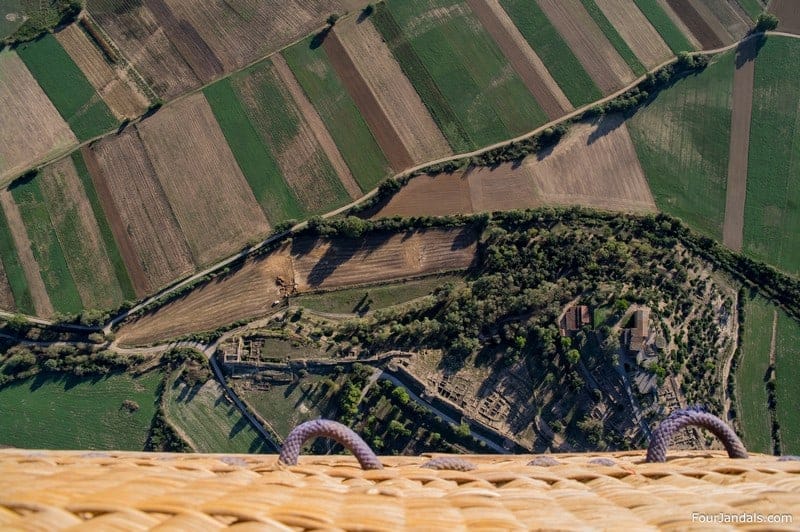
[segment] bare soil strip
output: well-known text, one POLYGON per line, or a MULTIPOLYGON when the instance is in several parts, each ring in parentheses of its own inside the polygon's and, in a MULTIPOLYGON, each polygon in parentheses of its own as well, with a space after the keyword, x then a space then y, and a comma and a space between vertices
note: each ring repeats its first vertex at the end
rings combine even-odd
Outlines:
POLYGON ((688 4, 699 16, 702 22, 706 24, 716 38, 724 45, 730 44, 734 41, 733 37, 723 25, 717 17, 711 10, 708 4, 710 0, 688 0, 688 4))
POLYGON ((40 267, 34 258, 29 239, 20 213, 9 189, 2 189, 0 193, 0 205, 5 213, 8 224, 27 282, 37 316, 48 317, 53 315, 54 310, 40 273, 40 267))
POLYGON ((418 216, 422 215, 439 216, 461 213, 470 213, 474 212, 473 206, 470 194, 470 184, 463 172, 458 172, 451 174, 441 174, 437 176, 421 175, 412 179, 396 194, 392 197, 388 203, 373 216, 377 218, 396 216, 418 216))
POLYGON ((769 5, 769 11, 778 16, 779 20, 778 30, 785 32, 800 34, 800 6, 798 6, 797 0, 772 0, 769 5))
POLYGON ((668 0, 657 0, 657 2, 667 15, 681 32, 689 41, 693 48, 697 49, 701 49, 702 47, 700 43, 681 18, 672 8, 668 3, 668 0))
POLYGON ((355 200, 361 196, 362 192, 329 132, 321 118, 303 91, 281 54, 276 54, 270 58, 275 68, 276 73, 294 101, 334 169, 350 197, 355 200))
POLYGON ((0 120, 3 124, 0 128, 0 180, 18 174, 39 160, 54 152, 64 150, 78 143, 75 136, 16 53, 4 50, 0 55, 0 120))
POLYGON ((50 207, 50 215, 53 226, 64 248, 66 261, 85 308, 112 308, 123 300, 123 296, 91 206, 71 158, 65 158, 55 163, 47 166, 41 175, 40 188, 50 207), (75 232, 80 240, 75 246, 80 249, 66 249, 71 236, 64 231, 75 232))
POLYGON ((293 285, 293 273, 288 247, 263 257, 248 260, 245 264, 222 279, 212 282, 192 291, 188 295, 166 305, 157 311, 121 327, 118 333, 119 341, 126 345, 138 345, 152 343, 182 336, 193 332, 213 330, 221 326, 240 320, 262 316, 275 309, 273 302, 282 298, 282 290, 277 281, 280 277, 287 286, 293 285))
POLYGON ((157 18, 169 39, 199 79, 204 82, 208 82, 222 75, 224 71, 222 63, 194 27, 189 24, 186 20, 178 19, 163 0, 144 0, 144 3, 157 18))
POLYGON ((545 204, 575 204, 613 210, 656 212, 656 207, 646 179, 624 121, 619 116, 608 116, 599 125, 581 124, 574 126, 568 136, 557 145, 552 152, 541 159, 535 156, 527 158, 521 166, 532 175, 545 204))
MULTIPOLYGON (((745 207, 750 131, 753 97, 755 61, 751 59, 736 67, 734 74, 732 97, 733 101, 726 199, 726 204, 723 231, 723 243, 731 249, 741 252, 743 241, 744 211, 745 207)), ((737 56, 737 64, 739 56, 756 57, 755 44, 752 40, 740 46, 737 56)))
POLYGON ((489 212, 497 210, 509 210, 531 208, 543 205, 542 197, 529 173, 525 170, 519 171, 514 163, 505 163, 496 168, 481 167, 468 169, 465 174, 470 186, 470 195, 474 212, 489 212))
POLYGON ((15 300, 5 273, 2 261, 0 261, 0 309, 7 311, 12 311, 16 310, 15 300))
POLYGON ((392 168, 397 172, 401 171, 414 165, 414 160, 402 141, 402 139, 381 107, 377 99, 361 75, 344 47, 335 31, 331 31, 325 40, 323 46, 329 58, 331 63, 346 89, 357 105, 377 142, 386 156, 392 168))
POLYGON ((604 94, 608 94, 632 81, 636 76, 598 27, 579 0, 537 0, 547 17, 563 37, 583 66, 604 94))
MULTIPOLYGON (((145 292, 149 293, 195 270, 191 252, 145 150, 136 128, 129 128, 120 135, 110 138, 91 146, 101 170, 100 175, 107 183, 106 187, 110 194, 111 204, 104 203, 104 211, 118 211, 125 231, 132 243, 137 261, 146 274, 145 292)), ((101 187, 97 188, 101 199, 107 197, 101 187)), ((126 263, 130 273, 132 268, 126 263)))
POLYGON ((183 99, 137 125, 144 146, 171 209, 191 249, 195 264, 204 265, 239 250, 250 238, 263 236, 269 229, 265 216, 240 170, 208 103, 201 92, 183 99))
POLYGON ((705 20, 702 18, 693 5, 686 0, 666 0, 668 5, 683 22, 692 34, 700 43, 701 48, 708 49, 718 48, 722 45, 722 41, 714 32, 705 20))
POLYGON ((351 18, 336 25, 337 36, 353 63, 368 86, 416 164, 440 158, 452 154, 452 150, 411 83, 405 75, 381 36, 368 18, 358 24, 356 20, 351 18))
POLYGON ((81 152, 106 217, 135 291, 138 298, 147 294, 149 287, 147 277, 137 257, 132 241, 126 230, 126 226, 121 217, 120 213, 114 206, 114 201, 107 181, 103 175, 102 171, 93 151, 87 147, 83 147, 81 152))
POLYGON ((148 100, 134 84, 121 72, 109 65, 101 52, 77 24, 72 24, 55 34, 56 38, 86 76, 89 81, 109 106, 118 119, 133 118, 141 115, 148 108, 148 100))
POLYGON ((571 111, 573 107, 539 58, 516 27, 497 0, 467 0, 467 3, 513 67, 543 110, 551 120, 558 118, 571 111))
POLYGON ((670 49, 657 31, 635 4, 627 0, 594 0, 597 5, 641 62, 649 69, 653 68, 673 56, 670 49))
POLYGON ((777 309, 773 311, 772 331, 771 336, 769 355, 770 366, 774 367, 776 363, 776 358, 775 351, 777 334, 778 318, 778 313, 777 309))

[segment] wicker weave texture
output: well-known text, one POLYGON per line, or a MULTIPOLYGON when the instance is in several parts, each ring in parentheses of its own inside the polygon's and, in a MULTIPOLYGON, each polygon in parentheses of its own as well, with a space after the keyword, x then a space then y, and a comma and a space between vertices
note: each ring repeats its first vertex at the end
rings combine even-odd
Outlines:
POLYGON ((745 460, 735 460, 717 452, 673 452, 664 463, 644 463, 644 452, 550 455, 546 461, 535 456, 464 456, 477 467, 470 471, 438 470, 419 467, 432 457, 380 457, 383 470, 362 470, 352 456, 301 457, 297 466, 280 465, 275 455, 174 455, 168 454, 29 451, 0 450, 0 529, 56 530, 76 527, 83 530, 147 528, 213 530, 223 528, 282 530, 471 530, 488 529, 523 530, 538 529, 581 530, 601 528, 635 530, 710 528, 692 520, 692 513, 794 513, 794 527, 800 526, 800 463, 756 454, 745 460))

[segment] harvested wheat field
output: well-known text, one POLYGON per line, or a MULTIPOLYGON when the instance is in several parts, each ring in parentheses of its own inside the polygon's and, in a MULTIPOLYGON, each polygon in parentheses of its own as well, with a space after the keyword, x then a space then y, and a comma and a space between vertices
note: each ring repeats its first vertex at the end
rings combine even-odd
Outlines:
POLYGON ((56 38, 69 55, 86 76, 88 80, 118 119, 133 118, 140 116, 147 108, 149 104, 148 100, 136 85, 128 78, 126 73, 120 69, 116 69, 107 62, 102 53, 77 24, 73 24, 55 34, 56 38))
POLYGON ((571 104, 536 53, 530 46, 498 1, 494 0, 467 0, 468 5, 506 57, 547 116, 552 120, 560 117, 573 109, 571 104))
POLYGON ((149 8, 140 2, 130 3, 123 0, 106 0, 101 2, 96 2, 89 6, 89 11, 133 65, 142 75, 155 92, 165 99, 170 99, 190 89, 198 87, 201 83, 194 71, 171 41, 158 19, 149 8))
POLYGON ((266 219, 235 160, 207 102, 202 93, 197 93, 179 101, 137 125, 143 145, 173 213, 190 249, 196 265, 201 266, 239 250, 247 241, 263 235, 270 229, 266 219))
POLYGON ((75 283, 84 308, 91 309, 103 309, 114 308, 120 304, 124 298, 98 224, 72 159, 66 158, 48 166, 42 171, 39 186, 46 201, 53 228, 63 249, 66 262, 71 276, 75 283))
POLYGON ((78 143, 75 136, 16 53, 6 50, 0 52, 0 134, 0 182, 15 176, 49 155, 65 151, 78 143))
POLYGON ((156 311, 124 325, 118 331, 117 338, 123 345, 138 345, 154 343, 182 336, 194 332, 211 330, 241 320, 260 317, 274 310, 272 303, 284 296, 277 280, 279 276, 287 286, 291 286, 293 275, 288 245, 265 256, 249 260, 225 277, 213 280, 192 291, 187 295, 167 304, 156 311))
POLYGON ((793 33, 800 34, 800 11, 796 0, 772 0, 769 5, 769 11, 779 17, 779 23, 778 30, 793 33))
POLYGON ((91 150, 84 151, 84 157, 126 266, 138 296, 147 294, 194 270, 194 265, 188 245, 144 147, 136 128, 128 128, 125 132, 92 145, 91 150))
POLYGON ((544 203, 566 205, 575 204, 612 210, 635 211, 656 211, 654 201, 627 129, 621 117, 609 115, 597 125, 583 123, 574 126, 568 135, 549 153, 540 160, 537 156, 527 157, 520 168, 530 174, 544 203))
POLYGON ((0 193, 0 206, 4 212, 12 239, 17 251, 18 256, 31 297, 35 314, 41 317, 49 317, 53 315, 54 309, 41 275, 40 268, 33 254, 30 241, 21 215, 12 195, 9 189, 2 189, 0 193))
MULTIPOLYGON (((400 66, 369 19, 357 23, 355 19, 349 19, 335 26, 335 34, 355 68, 354 75, 360 77, 370 94, 366 95, 377 105, 370 105, 351 93, 369 125, 384 128, 390 128, 408 155, 412 164, 438 159, 452 154, 452 150, 411 83, 401 70, 400 66), (380 115, 374 118, 366 111, 372 111, 380 115)), ((381 144, 388 156, 392 150, 381 144)), ((335 67, 338 62, 332 58, 335 67)))
POLYGON ((469 267, 475 258, 477 235, 471 228, 434 229, 397 233, 372 234, 360 239, 339 238, 332 240, 307 236, 296 237, 293 241, 291 251, 296 285, 300 292, 323 288, 328 288, 371 283, 469 267))
POLYGON ((672 52, 660 35, 636 5, 628 0, 594 0, 597 5, 606 17, 612 24, 640 61, 649 69, 655 67, 673 56, 672 52))
POLYGON ((570 48, 599 88, 606 94, 610 93, 626 85, 635 78, 634 73, 605 36, 586 10, 579 0, 536 0, 552 23, 568 44, 570 48))

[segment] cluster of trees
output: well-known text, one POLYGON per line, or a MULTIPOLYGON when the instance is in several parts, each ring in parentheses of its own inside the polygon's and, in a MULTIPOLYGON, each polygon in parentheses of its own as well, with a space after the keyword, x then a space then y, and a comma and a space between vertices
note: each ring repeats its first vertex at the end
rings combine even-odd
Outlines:
POLYGON ((75 20, 83 9, 83 2, 79 0, 48 0, 43 2, 24 2, 29 5, 36 4, 38 8, 28 10, 20 15, 27 17, 24 23, 11 35, 5 38, 3 44, 12 45, 33 40, 61 25, 69 24, 75 20))

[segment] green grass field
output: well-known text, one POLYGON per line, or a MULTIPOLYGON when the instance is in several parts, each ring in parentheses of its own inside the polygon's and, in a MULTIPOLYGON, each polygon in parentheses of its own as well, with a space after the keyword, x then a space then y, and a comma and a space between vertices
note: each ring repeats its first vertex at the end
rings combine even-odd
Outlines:
POLYGON ((745 252, 754 258, 768 263, 793 274, 800 274, 800 248, 797 244, 797 236, 800 232, 800 104, 800 85, 796 82, 800 74, 800 40, 774 36, 768 37, 756 60, 749 153, 743 248, 745 252))
POLYGON ((24 272, 17 253, 16 247, 9 229, 4 211, 0 208, 0 261, 2 261, 4 271, 14 298, 14 303, 17 310, 23 313, 33 315, 35 312, 32 299, 24 272))
POLYGON ((564 40, 534 0, 501 0, 501 4, 512 19, 519 30, 537 54, 569 100, 576 108, 602 98, 602 93, 564 40))
POLYGON ((493 40, 461 0, 408 0, 404 2, 393 2, 381 5, 375 22, 390 48, 455 151, 461 152, 501 141, 531 130, 547 121, 542 110, 493 40), (445 13, 432 26, 428 19, 437 12, 445 13))
POLYGON ((780 427, 782 454, 800 454, 800 411, 797 407, 797 399, 800 394, 800 358, 798 351, 800 344, 800 324, 784 312, 779 310, 776 349, 776 377, 777 415, 780 427))
POLYGON ((235 406, 224 399, 221 388, 216 381, 211 380, 202 385, 190 387, 184 382, 176 382, 171 378, 165 387, 164 396, 166 413, 170 422, 181 430, 191 442, 198 452, 215 453, 240 453, 275 452, 250 425, 235 406))
POLYGON ((98 224, 103 241, 114 269, 115 274, 124 299, 131 301, 136 300, 136 295, 131 281, 118 247, 114 238, 109 224, 84 161, 80 152, 76 151, 71 156, 87 197, 91 205, 96 220, 98 224))
POLYGON ((256 198, 272 225, 288 219, 300 219, 305 217, 307 213, 299 203, 294 194, 284 180, 278 163, 268 147, 262 141, 257 130, 249 118, 243 104, 238 98, 232 86, 230 78, 226 78, 204 89, 204 93, 231 149, 256 198))
POLYGON ((157 387, 163 376, 156 371, 137 378, 123 373, 96 379, 69 377, 46 374, 8 385, 0 389, 0 444, 26 448, 122 450, 143 450, 149 428, 156 409, 157 387), (131 414, 121 406, 125 399, 134 401, 141 407, 131 414))
POLYGON ((5 0, 0 8, 0 40, 12 34, 22 25, 23 21, 22 17, 23 11, 21 2, 18 0, 5 0))
POLYGON ((19 46, 17 52, 44 91, 81 142, 113 129, 117 123, 108 107, 94 89, 81 71, 58 42, 50 33, 39 40, 19 46))
POLYGON ((744 9, 751 18, 751 19, 756 20, 758 17, 765 9, 761 2, 758 0, 737 0, 738 4, 744 9))
POLYGON ((641 76, 646 72, 646 68, 639 60, 613 25, 606 17, 594 0, 581 0, 584 6, 591 16, 593 20, 597 23, 606 37, 623 59, 630 67, 636 76, 641 76))
POLYGON ((724 217, 730 140, 734 52, 728 52, 716 58, 704 72, 680 80, 673 86, 663 91, 647 106, 639 110, 628 122, 629 130, 658 207, 662 210, 682 219, 694 228, 711 237, 721 239, 724 217))
POLYGON ((47 204, 40 188, 41 175, 37 174, 33 179, 17 182, 11 190, 14 199, 17 204, 29 238, 34 256, 40 268, 42 279, 54 308, 58 312, 73 314, 82 311, 83 305, 76 284, 69 269, 62 244, 52 223, 47 204))
POLYGON ((775 306, 762 298, 747 300, 744 309, 744 325, 740 359, 735 376, 737 398, 744 442, 747 448, 755 452, 772 453, 770 416, 767 407, 767 392, 765 378, 769 365, 769 356, 772 333, 773 316, 775 311, 775 306))
POLYGON ((334 313, 353 313, 358 311, 359 305, 368 298, 372 300, 367 310, 377 310, 409 301, 430 294, 438 287, 448 282, 458 282, 461 278, 457 276, 437 276, 403 283, 354 288, 301 296, 292 299, 292 304, 298 305, 321 312, 334 313))
POLYGON ((363 192, 370 190, 391 173, 388 161, 375 140, 359 110, 336 75, 332 66, 322 47, 312 48, 313 37, 304 40, 283 51, 283 55, 306 95, 316 109, 363 192))
POLYGON ((658 32, 672 51, 676 54, 685 51, 692 51, 694 48, 687 38, 669 17, 656 0, 634 0, 634 2, 649 21, 658 32))

